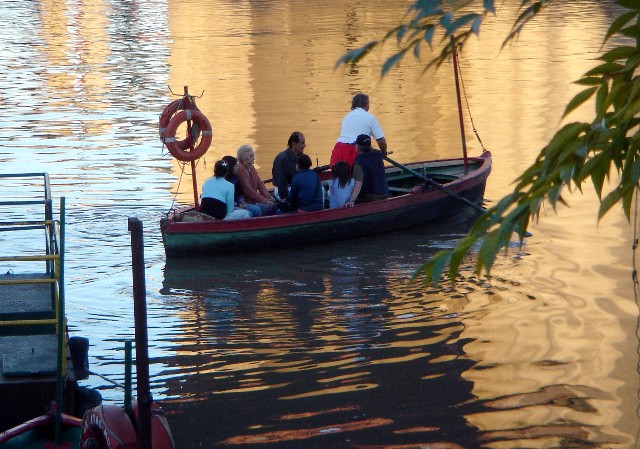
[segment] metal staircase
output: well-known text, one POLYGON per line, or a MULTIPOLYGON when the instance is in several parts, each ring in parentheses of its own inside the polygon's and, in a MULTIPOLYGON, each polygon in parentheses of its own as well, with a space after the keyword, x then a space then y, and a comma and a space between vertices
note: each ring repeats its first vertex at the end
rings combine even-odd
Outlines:
POLYGON ((6 398, 7 403, 21 404, 8 410, 8 416, 2 416, 4 412, 0 411, 0 422, 6 424, 8 420, 19 422, 42 414, 54 398, 57 404, 64 404, 55 411, 59 414, 74 399, 65 394, 67 383, 72 381, 67 365, 67 341, 65 315, 64 266, 65 202, 63 197, 60 201, 59 218, 55 220, 48 173, 25 173, 21 174, 0 174, 0 285, 0 352, 1 360, 0 383, 0 397, 6 398))

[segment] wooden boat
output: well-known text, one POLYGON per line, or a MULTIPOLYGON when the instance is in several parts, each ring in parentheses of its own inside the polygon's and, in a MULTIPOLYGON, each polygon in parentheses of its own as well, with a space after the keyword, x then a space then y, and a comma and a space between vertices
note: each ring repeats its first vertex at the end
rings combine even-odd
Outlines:
MULTIPOLYGON (((386 172, 392 198, 357 205, 351 208, 341 208, 230 221, 216 220, 196 212, 193 206, 172 211, 161 219, 160 225, 166 256, 173 257, 200 255, 214 255, 231 252, 257 251, 311 243, 354 238, 418 226, 451 218, 470 207, 480 208, 487 180, 491 170, 491 154, 487 151, 479 157, 467 159, 468 170, 463 158, 428 161, 387 167, 386 172)), ((331 174, 322 172, 321 178, 326 183, 331 174)))
POLYGON ((82 420, 65 414, 61 414, 57 437, 56 439, 56 418, 55 413, 50 413, 33 419, 0 434, 0 448, 20 448, 24 449, 37 448, 59 447, 70 448, 79 448, 82 420), (52 443, 57 441, 58 446, 53 446, 52 443))
MULTIPOLYGON (((217 255, 230 252, 247 252, 334 240, 349 239, 422 225, 451 218, 470 207, 480 212, 487 179, 491 170, 491 154, 485 150, 481 156, 473 158, 467 156, 458 72, 459 68, 453 35, 452 49, 463 154, 461 159, 448 159, 419 162, 403 165, 385 156, 385 160, 392 165, 386 166, 386 176, 392 197, 350 207, 237 220, 217 220, 199 213, 196 175, 194 161, 205 153, 211 141, 209 122, 196 107, 194 97, 189 95, 187 85, 181 99, 170 103, 162 113, 159 121, 160 139, 175 158, 191 165, 194 199, 194 205, 171 210, 159 221, 166 257, 202 255, 217 255), (186 122, 187 126, 184 140, 176 139, 176 130, 186 122), (192 127, 191 119, 198 125, 192 127)), ((320 171, 320 179, 326 187, 330 174, 320 171)))

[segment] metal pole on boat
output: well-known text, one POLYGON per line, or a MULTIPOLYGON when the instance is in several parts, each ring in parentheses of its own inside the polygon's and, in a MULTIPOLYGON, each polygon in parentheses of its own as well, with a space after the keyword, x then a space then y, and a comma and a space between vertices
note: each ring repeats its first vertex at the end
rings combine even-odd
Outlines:
MULTIPOLYGON (((192 182, 194 195, 194 207, 196 212, 199 212, 200 208, 198 197, 198 192, 196 170, 195 161, 190 161, 192 178, 192 182)), ((190 103, 188 91, 188 86, 184 86, 184 100, 183 98, 184 105, 184 109, 190 109, 190 103)), ((189 119, 187 122, 187 128, 189 135, 191 148, 192 152, 194 143, 191 139, 191 122, 189 119)))
POLYGON ((458 110, 462 144, 464 163, 464 169, 467 174, 469 167, 468 162, 464 124, 462 109, 461 96, 459 84, 458 63, 457 53, 456 48, 455 41, 455 37, 451 34, 452 56, 454 68, 455 83, 456 89, 458 110))
POLYGON ((132 264, 133 280, 134 312, 136 352, 136 360, 138 403, 139 416, 137 422, 137 431, 138 446, 142 449, 152 449, 151 426, 151 407, 152 401, 149 383, 149 369, 148 346, 145 275, 144 258, 143 227, 140 219, 129 217, 128 225, 131 236, 132 264))

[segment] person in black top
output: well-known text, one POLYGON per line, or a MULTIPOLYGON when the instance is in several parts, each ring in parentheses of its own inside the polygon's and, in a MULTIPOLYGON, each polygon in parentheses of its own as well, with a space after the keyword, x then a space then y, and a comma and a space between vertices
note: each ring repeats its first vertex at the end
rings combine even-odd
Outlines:
POLYGON ((274 192, 276 199, 283 199, 287 197, 292 180, 296 173, 296 160, 299 154, 303 154, 306 144, 304 135, 298 131, 294 131, 289 138, 288 143, 288 147, 277 155, 273 162, 272 175, 272 182, 276 189, 274 192))
POLYGON ((353 169, 353 177, 355 180, 355 186, 350 198, 346 205, 350 207, 356 203, 361 203, 388 198, 390 196, 385 171, 383 159, 384 154, 378 150, 374 150, 371 145, 371 138, 367 135, 359 135, 355 142, 357 153, 353 169))

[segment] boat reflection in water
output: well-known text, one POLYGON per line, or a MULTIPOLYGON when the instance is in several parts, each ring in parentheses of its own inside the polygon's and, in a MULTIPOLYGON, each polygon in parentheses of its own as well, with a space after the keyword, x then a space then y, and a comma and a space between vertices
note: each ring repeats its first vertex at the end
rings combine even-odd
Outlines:
POLYGON ((421 229, 348 242, 304 247, 279 252, 166 261, 163 291, 184 320, 182 345, 170 362, 179 362, 178 370, 189 372, 167 381, 167 395, 172 398, 163 402, 163 408, 169 413, 177 442, 181 440, 179 433, 188 429, 192 436, 183 441, 197 441, 206 447, 249 444, 290 443, 295 446, 304 440, 304 447, 348 447, 352 445, 421 444, 440 441, 469 448, 478 437, 465 418, 466 403, 473 400, 472 383, 460 375, 477 363, 464 355, 463 325, 460 316, 467 302, 462 292, 483 288, 465 280, 455 289, 432 289, 427 296, 421 282, 406 283, 419 261, 460 235, 468 225, 468 219, 461 225, 443 224, 438 228, 421 229))
POLYGON ((512 321, 494 319, 493 337, 483 322, 491 310, 503 309, 507 315, 513 307, 534 307, 536 297, 525 291, 516 298, 517 285, 505 279, 480 280, 468 272, 454 288, 449 284, 426 289, 420 281, 407 282, 418 264, 438 249, 450 246, 468 228, 471 217, 461 225, 445 223, 436 228, 425 228, 357 240, 256 254, 167 260, 162 295, 182 320, 176 355, 167 359, 164 410, 168 413, 177 443, 197 442, 204 447, 264 446, 317 448, 366 447, 395 448, 422 445, 471 448, 503 442, 519 444, 567 442, 620 441, 604 426, 594 433, 588 424, 594 407, 590 401, 607 396, 595 388, 577 387, 548 379, 528 378, 529 388, 510 389, 508 382, 495 386, 484 381, 483 372, 506 370, 512 365, 507 361, 493 365, 482 349, 487 342, 508 349, 512 321), (498 424, 504 414, 529 416, 522 427, 506 428, 498 424), (548 417, 572 415, 571 422, 548 417))

